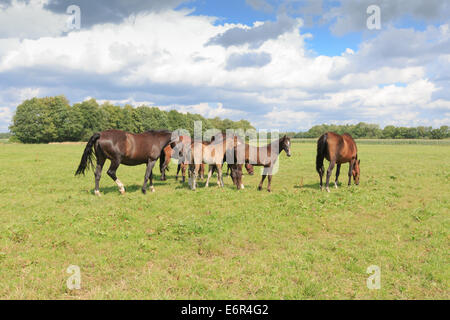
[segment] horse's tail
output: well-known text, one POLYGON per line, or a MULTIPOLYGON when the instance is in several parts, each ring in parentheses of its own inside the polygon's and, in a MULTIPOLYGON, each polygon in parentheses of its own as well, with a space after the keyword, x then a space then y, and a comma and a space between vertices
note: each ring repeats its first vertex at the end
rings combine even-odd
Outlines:
POLYGON ((95 133, 89 140, 86 146, 82 156, 81 161, 75 175, 85 174, 86 169, 89 169, 89 167, 93 168, 93 157, 95 160, 95 155, 93 152, 93 148, 95 143, 100 137, 100 133, 95 133))
POLYGON ((327 143, 327 134, 325 133, 318 139, 317 146, 316 166, 316 169, 319 174, 321 173, 321 169, 323 173, 323 163, 325 156, 325 152, 326 154, 328 145, 327 143))

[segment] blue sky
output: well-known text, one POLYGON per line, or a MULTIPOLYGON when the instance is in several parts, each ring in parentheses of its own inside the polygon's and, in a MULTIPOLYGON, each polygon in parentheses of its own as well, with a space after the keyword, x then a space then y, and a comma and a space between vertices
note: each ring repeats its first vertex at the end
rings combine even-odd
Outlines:
POLYGON ((156 0, 131 2, 124 0, 60 0, 0 0, 0 132, 7 131, 17 105, 28 98, 63 94, 73 103, 93 97, 103 102, 138 105, 144 104, 187 112, 199 113, 207 117, 217 116, 234 120, 247 119, 257 128, 300 131, 321 123, 356 123, 360 121, 389 125, 415 126, 422 125, 437 127, 450 124, 450 5, 447 1, 391 0, 234 0, 222 1, 156 0), (67 7, 72 4, 79 5, 81 13, 81 30, 67 30, 67 7), (372 31, 367 28, 367 7, 373 3, 381 9, 381 29, 372 31))

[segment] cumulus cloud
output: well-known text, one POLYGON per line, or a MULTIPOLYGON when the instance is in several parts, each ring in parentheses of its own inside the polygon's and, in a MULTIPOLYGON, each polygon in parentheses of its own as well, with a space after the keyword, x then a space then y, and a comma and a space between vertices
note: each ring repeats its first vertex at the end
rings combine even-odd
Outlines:
POLYGON ((284 33, 291 31, 295 28, 299 28, 301 25, 300 21, 284 14, 279 16, 275 22, 269 21, 262 23, 255 24, 253 27, 242 26, 238 26, 229 29, 222 33, 215 36, 208 41, 206 45, 219 45, 224 47, 248 45, 252 48, 259 48, 262 44, 268 40, 277 38, 284 33))
POLYGON ((182 113, 194 113, 203 115, 204 117, 211 118, 219 117, 222 118, 234 118, 237 116, 245 116, 246 112, 239 110, 235 110, 227 108, 224 108, 223 104, 221 103, 212 104, 208 103, 201 103, 194 105, 181 105, 163 106, 159 107, 164 110, 169 110, 174 109, 182 113))
POLYGON ((218 24, 214 17, 197 16, 190 11, 166 9, 158 12, 145 12, 117 23, 101 24, 62 36, 55 35, 33 39, 8 38, 0 40, 0 120, 0 130, 5 130, 15 107, 28 95, 50 95, 65 94, 73 102, 81 101, 88 96, 113 103, 138 105, 144 103, 181 111, 199 113, 207 117, 246 118, 259 128, 275 128, 283 130, 306 129, 312 125, 325 122, 360 121, 389 124, 394 121, 411 125, 424 124, 436 125, 448 121, 450 94, 450 57, 448 49, 449 25, 431 26, 424 30, 389 28, 362 42, 358 49, 348 50, 337 56, 313 55, 305 48, 305 41, 311 36, 301 32, 302 20, 279 15, 277 22, 256 23, 251 27, 235 24, 218 24), (404 48, 399 48, 399 37, 404 48), (204 45, 213 42, 220 45, 204 45))
POLYGON ((233 53, 227 58, 226 67, 227 70, 233 70, 239 68, 258 67, 262 67, 270 63, 272 59, 270 54, 263 52, 251 52, 249 53, 233 53))
POLYGON ((97 24, 112 23, 120 23, 130 16, 151 12, 159 12, 175 8, 186 0, 109 0, 50 0, 45 4, 45 8, 54 13, 64 14, 70 5, 77 5, 81 8, 82 24, 83 27, 90 27, 97 24))
POLYGON ((57 36, 62 34, 66 29, 67 16, 53 13, 43 8, 43 0, 31 0, 26 2, 15 0, 1 3, 0 4, 0 38, 7 39, 5 38, 35 39, 46 36, 57 36))

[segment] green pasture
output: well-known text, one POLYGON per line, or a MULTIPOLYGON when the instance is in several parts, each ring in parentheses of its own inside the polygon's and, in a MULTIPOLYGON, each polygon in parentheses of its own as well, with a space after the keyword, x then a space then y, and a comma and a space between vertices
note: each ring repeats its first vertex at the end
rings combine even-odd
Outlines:
POLYGON ((0 144, 0 299, 449 299, 450 205, 450 145, 397 145, 360 143, 361 185, 346 187, 348 165, 341 170, 341 186, 329 193, 319 191, 317 174, 315 170, 315 144, 310 142, 292 144, 292 158, 281 155, 279 173, 273 177, 273 192, 257 191, 260 176, 244 176, 245 189, 238 192, 226 176, 224 190, 219 189, 214 180, 210 188, 204 188, 202 181, 195 192, 174 179, 176 167, 172 162, 166 183, 160 181, 157 169, 156 192, 145 195, 140 192, 145 166, 131 167, 121 166, 117 173, 128 193, 120 195, 116 185, 106 174, 108 161, 104 169, 101 184, 102 197, 93 196, 94 179, 91 172, 85 177, 73 177, 85 145, 44 145, 0 144), (366 269, 373 264, 381 268, 381 289, 368 289, 366 269), (71 265, 79 266, 81 273, 81 290, 70 290, 65 283, 71 275, 65 271, 71 265))

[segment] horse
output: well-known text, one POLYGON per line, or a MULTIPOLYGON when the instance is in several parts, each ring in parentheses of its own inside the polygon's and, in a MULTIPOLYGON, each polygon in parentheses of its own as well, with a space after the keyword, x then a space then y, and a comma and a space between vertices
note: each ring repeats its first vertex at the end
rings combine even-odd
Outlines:
MULTIPOLYGON (((245 146, 244 157, 245 163, 249 163, 253 166, 263 166, 264 168, 262 178, 258 187, 258 190, 261 191, 265 178, 268 177, 268 184, 267 188, 268 192, 271 192, 272 171, 280 153, 284 150, 287 156, 290 157, 291 156, 290 147, 291 145, 290 138, 285 135, 285 136, 277 141, 273 141, 265 146, 259 147, 252 146, 246 143, 245 146)), ((238 154, 238 158, 241 158, 242 156, 238 154)))
POLYGON ((102 169, 106 159, 111 159, 111 164, 107 173, 116 183, 121 194, 125 194, 125 188, 121 181, 116 177, 116 172, 120 164, 131 166, 143 164, 147 165, 142 192, 146 194, 148 181, 150 178, 150 189, 154 193, 152 169, 160 156, 162 150, 168 145, 175 149, 179 143, 179 137, 171 132, 166 130, 157 131, 153 130, 138 134, 129 133, 119 130, 107 130, 99 133, 95 133, 89 140, 85 148, 79 165, 75 175, 85 174, 86 170, 94 167, 92 158, 96 158, 97 164, 95 171, 95 195, 100 196, 99 185, 102 169))
MULTIPOLYGON (((235 149, 239 142, 236 136, 232 137, 225 136, 224 134, 219 134, 214 136, 213 136, 210 142, 206 141, 193 141, 189 150, 188 155, 190 176, 189 181, 192 190, 196 190, 196 182, 200 168, 202 163, 209 165, 207 181, 206 182, 205 187, 209 187, 209 181, 215 168, 218 173, 218 179, 217 183, 220 188, 224 186, 222 175, 222 171, 223 161, 231 151, 234 158, 236 154, 235 149)), ((231 167, 233 181, 239 190, 242 186, 242 164, 240 167, 235 160, 231 167)))
POLYGON ((338 179, 340 172, 341 164, 345 163, 349 163, 348 181, 348 185, 351 186, 351 177, 353 176, 356 185, 359 185, 360 173, 360 161, 358 158, 357 146, 350 134, 344 133, 342 136, 333 132, 327 132, 318 139, 317 144, 316 169, 320 178, 320 189, 323 190, 323 184, 322 180, 324 172, 323 162, 325 157, 330 163, 327 171, 326 186, 327 192, 330 192, 329 185, 330 176, 336 163, 337 165, 335 184, 335 188, 338 188, 338 179))
MULTIPOLYGON (((191 138, 188 136, 179 136, 182 148, 176 152, 172 149, 170 145, 166 146, 161 153, 160 160, 160 168, 161 176, 160 181, 167 181, 166 177, 165 172, 170 170, 168 168, 171 159, 178 159, 178 165, 177 169, 176 180, 178 180, 179 173, 181 168, 182 174, 182 180, 184 184, 185 180, 185 176, 186 170, 188 166, 185 160, 185 154, 191 143, 191 138)), ((203 179, 204 175, 204 165, 202 165, 200 169, 200 179, 203 179)))
MULTIPOLYGON (((178 163, 176 175, 176 180, 178 180, 180 171, 181 169, 182 178, 182 182, 185 183, 185 177, 188 166, 187 156, 186 156, 188 148, 190 148, 191 140, 190 136, 179 136, 182 147, 176 155, 170 145, 166 146, 161 154, 160 159, 160 164, 161 180, 164 181, 166 180, 165 173, 166 169, 168 172, 168 166, 170 162, 171 158, 178 159, 178 163)), ((200 174, 200 179, 203 180, 204 178, 204 164, 201 164, 199 172, 200 174)))

